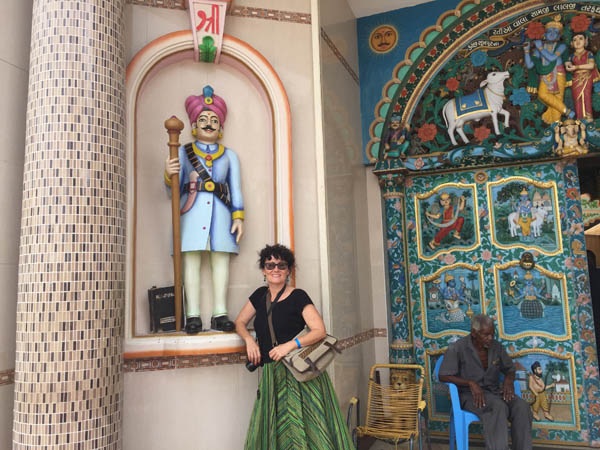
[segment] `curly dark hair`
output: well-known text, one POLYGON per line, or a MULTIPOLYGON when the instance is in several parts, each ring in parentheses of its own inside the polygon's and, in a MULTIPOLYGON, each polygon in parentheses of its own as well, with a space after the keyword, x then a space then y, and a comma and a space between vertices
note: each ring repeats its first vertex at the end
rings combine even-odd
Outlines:
POLYGON ((279 244, 269 245, 267 243, 266 247, 261 250, 259 254, 259 261, 258 261, 260 269, 264 269, 266 261, 272 258, 279 259, 283 261, 287 262, 290 272, 295 266, 295 257, 293 253, 290 249, 283 245, 279 244))

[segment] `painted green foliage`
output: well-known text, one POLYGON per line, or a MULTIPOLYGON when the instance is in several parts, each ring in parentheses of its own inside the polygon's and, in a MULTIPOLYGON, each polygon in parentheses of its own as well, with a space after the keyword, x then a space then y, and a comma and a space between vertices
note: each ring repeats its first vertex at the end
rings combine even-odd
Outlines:
POLYGON ((202 44, 198 44, 200 59, 200 61, 205 62, 214 62, 216 55, 217 48, 214 44, 214 39, 210 36, 204 36, 202 40, 202 44))

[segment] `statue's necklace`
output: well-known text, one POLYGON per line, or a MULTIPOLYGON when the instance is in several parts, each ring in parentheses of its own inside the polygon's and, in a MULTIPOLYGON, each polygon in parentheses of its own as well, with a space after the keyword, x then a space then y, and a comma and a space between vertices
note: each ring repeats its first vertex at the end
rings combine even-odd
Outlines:
POLYGON ((194 141, 193 145, 194 153, 203 158, 207 167, 211 167, 213 165, 213 161, 217 159, 223 155, 225 150, 224 146, 218 143, 218 149, 216 153, 212 154, 207 153, 202 151, 194 141))

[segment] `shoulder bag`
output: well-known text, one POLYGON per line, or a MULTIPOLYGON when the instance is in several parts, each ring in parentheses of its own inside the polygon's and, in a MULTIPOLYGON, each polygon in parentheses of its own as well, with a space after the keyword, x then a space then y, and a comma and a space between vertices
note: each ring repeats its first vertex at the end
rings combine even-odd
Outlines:
MULTIPOLYGON (((331 335, 327 334, 325 338, 315 343, 305 347, 292 350, 282 359, 283 364, 287 367, 297 381, 302 382, 308 381, 320 375, 329 365, 337 354, 341 354, 341 350, 336 346, 337 342, 337 338, 331 335)), ((279 299, 285 290, 285 286, 277 295, 275 301, 271 302, 270 296, 270 292, 267 288, 266 297, 266 304, 267 318, 273 347, 278 345, 274 331, 272 319, 272 309, 279 299)), ((298 338, 308 333, 307 328, 298 333, 295 338, 298 338)))

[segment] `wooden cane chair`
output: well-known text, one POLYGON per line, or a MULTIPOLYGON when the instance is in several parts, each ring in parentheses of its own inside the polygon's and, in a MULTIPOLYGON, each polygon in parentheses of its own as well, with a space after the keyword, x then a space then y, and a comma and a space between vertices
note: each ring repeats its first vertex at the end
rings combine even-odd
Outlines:
POLYGON ((413 450, 414 438, 418 439, 419 449, 422 449, 421 430, 421 416, 427 404, 422 398, 424 371, 421 366, 409 364, 378 364, 373 366, 370 371, 367 408, 365 425, 356 427, 354 434, 359 437, 370 436, 377 439, 392 443, 396 446, 402 442, 409 441, 410 450, 413 450), (389 383, 381 382, 376 374, 385 370, 389 370, 389 383), (394 372, 409 376, 394 380, 394 372))

